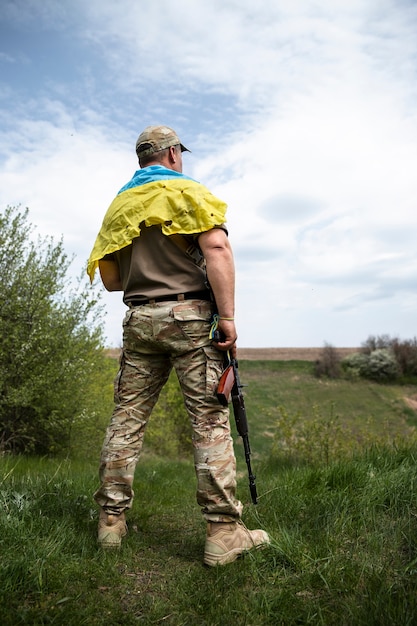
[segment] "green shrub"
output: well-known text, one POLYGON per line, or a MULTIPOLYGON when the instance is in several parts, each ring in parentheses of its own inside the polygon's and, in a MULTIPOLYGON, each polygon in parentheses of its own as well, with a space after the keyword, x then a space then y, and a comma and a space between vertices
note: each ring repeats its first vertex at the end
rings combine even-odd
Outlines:
POLYGON ((314 373, 316 377, 320 378, 324 376, 330 378, 339 378, 341 371, 341 360, 335 348, 329 344, 326 343, 320 355, 320 358, 315 362, 314 369, 314 373))
POLYGON ((399 368, 395 356, 391 350, 387 349, 377 349, 370 354, 365 375, 368 378, 377 381, 390 381, 396 379, 399 374, 399 368))
POLYGON ((101 391, 91 398, 92 381, 102 369, 103 357, 101 327, 101 313, 96 294, 81 280, 73 287, 67 275, 70 262, 65 253, 62 241, 56 243, 50 238, 32 240, 33 227, 28 221, 28 210, 9 206, 0 217, 0 451, 46 454, 68 451, 73 425, 82 415, 94 419, 91 409, 96 400, 100 406, 101 391))
POLYGON ((354 353, 346 356, 341 362, 342 368, 348 378, 355 378, 364 377, 366 373, 368 366, 369 359, 369 355, 364 353, 354 353))
MULTIPOLYGON (((407 377, 417 377, 417 339, 407 340, 401 340, 398 338, 392 338, 387 334, 379 336, 370 336, 362 345, 362 352, 370 357, 375 352, 382 350, 389 350, 393 355, 397 364, 397 373, 390 379, 394 379, 398 376, 407 377)), ((375 364, 375 368, 370 369, 379 369, 378 364, 375 364)), ((381 361, 381 357, 377 357, 377 361, 381 361)))
POLYGON ((394 352, 390 349, 383 348, 377 349, 369 353, 365 352, 352 354, 345 357, 342 362, 342 367, 344 371, 349 378, 355 378, 362 377, 379 382, 392 381, 399 377, 400 371, 394 352))
POLYGON ((98 460, 104 437, 105 432, 114 408, 114 381, 118 368, 117 360, 104 355, 100 355, 98 365, 93 374, 88 377, 88 383, 82 405, 82 410, 75 415, 71 426, 69 446, 68 450, 72 459, 83 459, 94 458, 98 460))

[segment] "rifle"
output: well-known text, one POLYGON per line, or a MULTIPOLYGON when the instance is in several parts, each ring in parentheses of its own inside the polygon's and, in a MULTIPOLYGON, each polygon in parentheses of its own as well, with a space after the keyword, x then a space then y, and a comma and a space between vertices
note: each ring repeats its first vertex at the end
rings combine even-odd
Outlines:
POLYGON ((217 391, 217 397, 219 401, 223 406, 227 406, 231 397, 235 420, 238 433, 242 438, 244 446, 246 464, 247 464, 249 479, 249 486, 251 497, 253 504, 257 504, 257 491, 255 481, 255 477, 252 472, 250 460, 251 453, 248 434, 248 424, 241 384, 238 371, 238 363, 236 359, 231 359, 220 379, 217 391))

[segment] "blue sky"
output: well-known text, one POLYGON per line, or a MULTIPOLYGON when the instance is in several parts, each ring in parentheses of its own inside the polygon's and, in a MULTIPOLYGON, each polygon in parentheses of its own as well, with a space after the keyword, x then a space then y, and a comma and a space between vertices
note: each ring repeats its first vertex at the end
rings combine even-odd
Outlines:
MULTIPOLYGON (((18 204, 29 207, 31 220, 40 234, 63 238, 68 255, 76 255, 71 268, 75 276, 83 269, 108 204, 136 169, 135 140, 146 125, 160 123, 174 127, 192 153, 184 155, 184 172, 205 184, 228 204, 228 225, 237 268, 237 319, 240 347, 356 346, 372 335, 387 334, 405 339, 416 336, 417 300, 417 104, 417 3, 400 0, 210 0, 145 1, 139 0, 3 0, 0 20, 0 207, 18 204)), ((123 305, 119 294, 103 294, 107 313, 105 331, 109 345, 120 346, 123 305)))

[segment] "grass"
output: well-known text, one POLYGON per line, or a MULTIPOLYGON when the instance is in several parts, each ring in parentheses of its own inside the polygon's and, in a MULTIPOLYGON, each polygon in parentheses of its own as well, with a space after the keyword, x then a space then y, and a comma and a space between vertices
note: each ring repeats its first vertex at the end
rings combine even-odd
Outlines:
POLYGON ((195 501, 194 471, 190 460, 170 460, 144 455, 136 472, 134 507, 128 517, 130 531, 119 553, 101 553, 96 546, 97 511, 91 499, 97 484, 97 458, 80 461, 3 457, 0 461, 0 615, 2 625, 37 624, 88 625, 115 624, 158 624, 201 626, 232 624, 239 626, 315 624, 334 625, 411 625, 417 623, 417 509, 416 478, 417 443, 410 429, 413 419, 401 404, 401 397, 414 389, 338 381, 329 384, 314 380, 306 363, 241 363, 241 377, 245 388, 259 498, 257 507, 248 504, 249 495, 241 447, 237 444, 240 495, 246 505, 244 520, 248 526, 266 528, 272 537, 272 545, 223 568, 210 569, 202 566, 205 527, 195 501), (327 410, 332 405, 351 438, 351 451, 328 457, 320 454, 326 438, 327 410), (296 440, 293 450, 280 445, 286 433, 277 427, 284 413, 290 416, 292 436, 308 422, 316 424, 309 443, 318 453, 308 459, 296 440), (356 423, 374 416, 368 438, 356 446, 356 423))
POLYGON ((244 361, 240 366, 240 376, 242 383, 247 385, 244 390, 247 408, 250 419, 251 439, 254 443, 254 449, 265 450, 265 435, 273 435, 282 416, 283 407, 287 416, 299 416, 299 421, 306 422, 314 420, 318 413, 324 418, 333 416, 349 430, 352 438, 361 439, 368 437, 372 440, 381 436, 394 437, 400 434, 407 436, 417 425, 417 413, 409 408, 404 401, 404 397, 416 395, 417 390, 416 385, 383 385, 364 380, 351 381, 344 379, 316 379, 313 374, 313 364, 306 361, 244 361))

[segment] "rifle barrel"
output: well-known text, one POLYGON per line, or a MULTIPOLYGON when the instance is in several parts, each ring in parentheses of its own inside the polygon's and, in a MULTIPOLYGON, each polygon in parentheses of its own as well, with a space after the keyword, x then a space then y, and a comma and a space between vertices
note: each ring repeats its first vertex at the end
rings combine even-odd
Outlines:
POLYGON ((232 391, 232 400, 236 424, 237 430, 243 441, 245 454, 245 458, 247 466, 249 478, 249 486, 251 497, 253 504, 257 504, 257 492, 255 480, 256 478, 252 471, 250 459, 251 452, 250 448, 248 432, 248 425, 243 395, 241 390, 242 388, 238 372, 238 364, 236 360, 232 360, 232 363, 235 379, 232 391))

